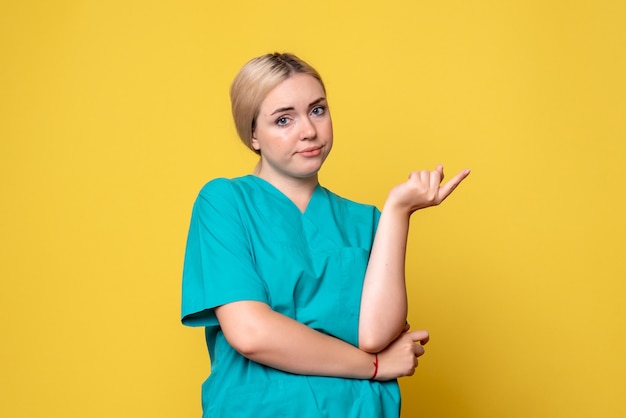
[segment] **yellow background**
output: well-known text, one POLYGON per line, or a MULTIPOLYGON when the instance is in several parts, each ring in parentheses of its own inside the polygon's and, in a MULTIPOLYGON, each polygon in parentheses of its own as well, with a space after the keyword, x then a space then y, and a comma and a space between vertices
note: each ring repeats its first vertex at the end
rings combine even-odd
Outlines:
POLYGON ((474 172, 443 206, 414 215, 409 248, 410 324, 431 330, 432 340, 415 377, 403 379, 404 417, 626 417, 626 288, 624 163, 626 154, 626 4, 622 1, 318 1, 314 2, 204 1, 5 1, 0 1, 0 417, 199 417, 200 385, 210 369, 201 330, 184 328, 179 324, 180 272, 191 206, 199 188, 212 177, 247 174, 255 163, 254 155, 238 143, 230 117, 227 89, 238 68, 251 57, 276 50, 293 51, 318 68, 326 80, 335 126, 335 148, 322 174, 322 184, 347 197, 381 205, 389 188, 404 179, 410 170, 445 163, 449 175, 467 166, 474 172))

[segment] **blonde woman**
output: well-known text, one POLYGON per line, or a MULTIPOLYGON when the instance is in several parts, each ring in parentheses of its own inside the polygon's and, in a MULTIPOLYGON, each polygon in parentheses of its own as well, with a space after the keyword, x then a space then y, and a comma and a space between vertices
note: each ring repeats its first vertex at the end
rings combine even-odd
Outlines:
POLYGON ((292 54, 274 53, 250 60, 239 72, 231 87, 232 110, 237 130, 244 144, 261 157, 253 173, 234 179, 214 179, 202 188, 193 208, 183 271, 182 322, 188 326, 204 326, 213 370, 202 388, 204 417, 398 417, 400 413, 400 393, 396 378, 413 374, 429 336, 425 330, 410 331, 406 323, 405 251, 410 215, 419 209, 440 204, 470 172, 466 169, 442 186, 443 168, 412 172, 407 180, 391 190, 381 213, 371 205, 356 203, 336 195, 319 184, 318 174, 333 145, 332 121, 322 78, 312 67, 292 54))

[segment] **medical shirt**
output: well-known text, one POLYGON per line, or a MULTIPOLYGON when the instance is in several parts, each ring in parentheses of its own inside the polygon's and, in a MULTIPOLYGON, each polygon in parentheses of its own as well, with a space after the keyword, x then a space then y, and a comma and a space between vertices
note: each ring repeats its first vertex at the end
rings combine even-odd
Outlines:
POLYGON ((265 180, 250 175, 233 179, 214 179, 201 189, 193 208, 183 271, 182 320, 185 325, 205 327, 206 340, 211 360, 211 374, 202 386, 203 417, 253 417, 257 418, 295 417, 302 418, 335 417, 340 418, 399 417, 400 395, 397 381, 384 382, 330 377, 297 375, 271 368, 247 359, 234 350, 225 339, 213 309, 227 303, 246 300, 266 303, 274 310, 314 329, 358 346, 358 322, 363 281, 380 213, 375 207, 356 203, 336 195, 321 186, 317 186, 304 213, 285 195, 265 180))

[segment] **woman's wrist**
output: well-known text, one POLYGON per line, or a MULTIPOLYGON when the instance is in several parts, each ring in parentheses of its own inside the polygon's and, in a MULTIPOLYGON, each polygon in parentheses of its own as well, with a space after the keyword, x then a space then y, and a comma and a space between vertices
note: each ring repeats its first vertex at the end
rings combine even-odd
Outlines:
POLYGON ((408 219, 414 211, 411 207, 407 205, 403 202, 389 196, 384 205, 383 206, 382 213, 386 212, 395 218, 399 217, 408 219))
POLYGON ((370 380, 374 380, 377 377, 379 368, 379 358, 378 354, 374 354, 374 359, 373 363, 374 367, 374 371, 370 380))

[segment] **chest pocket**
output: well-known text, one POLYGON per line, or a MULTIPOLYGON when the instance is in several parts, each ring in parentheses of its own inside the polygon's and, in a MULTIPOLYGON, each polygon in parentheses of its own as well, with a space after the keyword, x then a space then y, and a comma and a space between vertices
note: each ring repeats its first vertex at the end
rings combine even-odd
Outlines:
POLYGON ((337 337, 356 346, 358 341, 358 324, 363 280, 369 256, 369 252, 361 248, 348 247, 335 250, 325 254, 313 254, 315 269, 313 276, 303 276, 295 290, 296 300, 295 312, 297 320, 319 331, 337 337))

